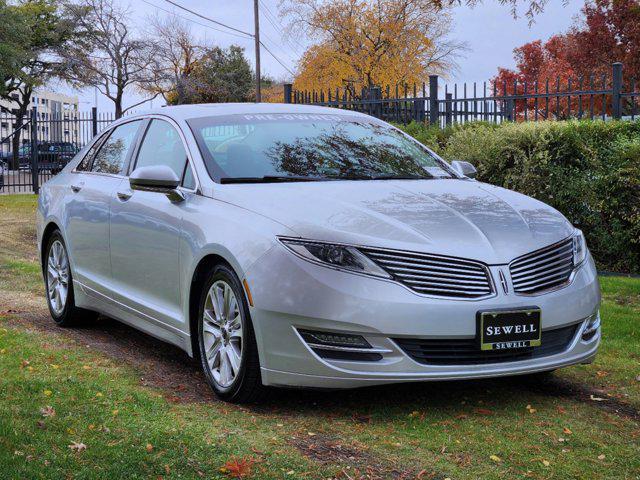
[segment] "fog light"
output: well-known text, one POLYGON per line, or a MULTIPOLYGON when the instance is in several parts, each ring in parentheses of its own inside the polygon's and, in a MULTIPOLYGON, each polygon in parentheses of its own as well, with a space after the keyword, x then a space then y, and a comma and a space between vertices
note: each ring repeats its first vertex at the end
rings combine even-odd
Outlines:
POLYGON ((315 331, 303 330, 299 330, 299 332, 302 337, 307 343, 316 345, 340 347, 363 348, 371 348, 371 346, 364 337, 357 335, 346 334, 315 331))
POLYGON ((582 340, 587 341, 591 340, 596 334, 601 325, 600 315, 599 311, 585 320, 585 325, 582 334, 582 340))

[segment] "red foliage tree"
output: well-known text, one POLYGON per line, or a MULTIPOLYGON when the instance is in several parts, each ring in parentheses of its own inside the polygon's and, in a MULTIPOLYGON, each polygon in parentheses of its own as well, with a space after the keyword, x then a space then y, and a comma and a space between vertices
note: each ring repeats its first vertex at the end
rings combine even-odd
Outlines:
MULTIPOLYGON (((627 90, 634 82, 637 90, 640 85, 640 0, 587 0, 582 10, 583 17, 566 33, 553 36, 544 43, 540 40, 528 43, 514 50, 516 70, 500 68, 494 80, 497 94, 516 94, 529 93, 561 92, 579 89, 601 88, 610 81, 612 64, 616 62, 623 62, 627 90), (603 75, 608 79, 603 82, 603 75)), ((549 116, 565 118, 586 107, 579 97, 566 98, 559 96, 552 99, 549 116)), ((536 110, 545 117, 548 107, 545 100, 543 114, 540 100, 516 101, 515 110, 516 118, 521 118, 525 111, 534 115, 536 110)), ((603 97, 593 98, 595 112, 602 112, 603 97)))

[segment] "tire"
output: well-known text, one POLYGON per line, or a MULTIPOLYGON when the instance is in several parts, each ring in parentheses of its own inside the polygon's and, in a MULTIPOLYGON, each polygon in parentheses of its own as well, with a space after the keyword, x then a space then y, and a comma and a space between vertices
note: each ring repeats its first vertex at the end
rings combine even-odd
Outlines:
POLYGON ((198 355, 208 383, 218 397, 223 400, 235 403, 254 403, 264 399, 268 390, 262 384, 256 339, 244 291, 238 278, 231 268, 222 263, 213 268, 203 286, 199 303, 197 328, 198 342, 198 355), (219 293, 222 302, 218 301, 214 304, 215 291, 219 293), (221 303, 228 305, 226 309, 221 303))
POLYGON ((51 317, 58 326, 65 327, 75 326, 93 320, 97 317, 97 313, 76 306, 69 258, 65 243, 59 230, 55 230, 49 238, 47 243, 43 260, 43 271, 45 287, 45 293, 51 317), (62 295, 60 286, 66 286, 66 295, 62 295), (54 248, 57 254, 51 253, 54 248), (53 275, 51 269, 56 270, 53 275), (57 263, 55 257, 59 258, 57 263), (52 294, 53 290, 57 294, 52 294), (66 276, 66 285, 64 280, 66 276))

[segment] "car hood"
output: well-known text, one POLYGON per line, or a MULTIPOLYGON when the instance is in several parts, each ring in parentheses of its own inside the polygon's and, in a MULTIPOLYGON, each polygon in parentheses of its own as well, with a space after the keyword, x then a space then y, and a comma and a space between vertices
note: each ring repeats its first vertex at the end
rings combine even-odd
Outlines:
POLYGON ((438 180, 344 181, 225 185, 217 189, 215 197, 270 218, 289 228, 297 236, 310 239, 407 250, 476 259, 491 264, 504 264, 521 255, 562 240, 571 235, 573 228, 559 212, 543 203, 529 197, 501 188, 469 180, 438 180))

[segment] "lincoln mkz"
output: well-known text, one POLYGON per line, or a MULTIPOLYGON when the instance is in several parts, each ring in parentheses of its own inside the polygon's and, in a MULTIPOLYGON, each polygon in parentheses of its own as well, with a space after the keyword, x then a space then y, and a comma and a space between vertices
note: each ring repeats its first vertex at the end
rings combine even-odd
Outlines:
POLYGON ((347 388, 390 383, 479 378, 538 373, 593 360, 600 341, 600 293, 595 266, 582 234, 562 214, 541 202, 518 193, 476 181, 473 165, 459 161, 447 162, 393 126, 360 113, 311 106, 262 104, 224 104, 169 107, 120 119, 96 137, 61 172, 42 187, 38 208, 38 240, 49 308, 54 321, 65 327, 104 314, 177 346, 198 359, 213 390, 223 399, 236 402, 257 401, 269 386, 347 388))

